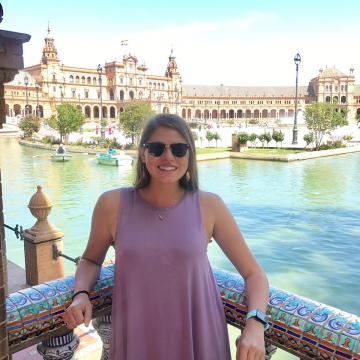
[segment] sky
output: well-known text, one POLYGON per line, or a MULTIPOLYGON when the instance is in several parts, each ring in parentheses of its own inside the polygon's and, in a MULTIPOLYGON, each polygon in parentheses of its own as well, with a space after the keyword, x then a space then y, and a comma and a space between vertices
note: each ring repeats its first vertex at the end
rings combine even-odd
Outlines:
POLYGON ((310 80, 318 75, 319 69, 334 66, 346 74, 353 66, 357 84, 360 78, 360 19, 360 0, 344 0, 340 2, 332 0, 303 0, 299 1, 281 0, 226 0, 214 2, 207 0, 184 0, 180 1, 146 0, 129 1, 113 0, 92 1, 80 0, 2 0, 4 16, 0 29, 26 33, 32 36, 30 42, 24 45, 24 56, 25 66, 35 65, 40 62, 44 40, 49 22, 52 36, 54 37, 60 60, 64 65, 93 68, 100 64, 116 60, 121 61, 124 54, 130 53, 137 56, 139 62, 147 65, 149 74, 164 75, 172 47, 184 84, 191 85, 286 86, 295 84, 296 71, 293 57, 298 52, 302 59, 299 69, 299 85, 306 85, 310 80), (128 46, 121 46, 121 40, 128 40, 128 46))

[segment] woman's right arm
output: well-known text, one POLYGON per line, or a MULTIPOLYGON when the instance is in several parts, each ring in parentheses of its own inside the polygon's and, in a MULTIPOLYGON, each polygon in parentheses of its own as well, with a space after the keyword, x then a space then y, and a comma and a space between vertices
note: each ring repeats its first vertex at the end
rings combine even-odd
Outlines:
MULTIPOLYGON (((120 195, 118 190, 113 190, 105 193, 100 196, 95 206, 92 218, 91 231, 86 249, 77 267, 75 275, 74 294, 80 291, 89 291, 97 281, 101 267, 109 247, 114 241, 115 237, 117 216, 119 207, 120 195)), ((92 307, 89 299, 86 293, 77 294, 62 317, 68 328, 72 329, 84 322, 88 327, 92 316, 92 307)))

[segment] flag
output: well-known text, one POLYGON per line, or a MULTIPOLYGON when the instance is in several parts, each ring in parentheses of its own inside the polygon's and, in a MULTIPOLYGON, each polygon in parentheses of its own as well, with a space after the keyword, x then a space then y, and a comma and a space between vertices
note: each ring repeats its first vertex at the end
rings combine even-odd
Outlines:
POLYGON ((128 44, 128 40, 121 40, 121 46, 127 46, 128 44))

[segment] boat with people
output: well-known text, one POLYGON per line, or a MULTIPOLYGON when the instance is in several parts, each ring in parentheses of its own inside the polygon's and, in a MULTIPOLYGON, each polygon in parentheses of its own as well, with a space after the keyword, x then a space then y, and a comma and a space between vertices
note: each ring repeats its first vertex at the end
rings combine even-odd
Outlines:
POLYGON ((67 153, 54 153, 52 154, 51 155, 51 161, 56 162, 66 162, 71 160, 72 156, 71 154, 67 153))
POLYGON ((105 153, 100 153, 96 155, 96 158, 99 164, 105 165, 116 166, 131 166, 134 159, 130 156, 125 154, 126 153, 122 150, 119 154, 115 149, 110 149, 105 153))
POLYGON ((60 143, 58 147, 55 152, 56 153, 51 154, 51 161, 58 162, 65 162, 70 160, 72 156, 71 154, 67 153, 63 143, 60 143))

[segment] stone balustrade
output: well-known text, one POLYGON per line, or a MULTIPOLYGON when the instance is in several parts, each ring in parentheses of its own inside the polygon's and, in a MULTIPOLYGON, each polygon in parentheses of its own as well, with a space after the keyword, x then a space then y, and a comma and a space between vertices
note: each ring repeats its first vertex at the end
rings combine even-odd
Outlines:
MULTIPOLYGON (((274 347, 278 347, 297 356, 302 359, 360 359, 360 318, 356 316, 306 298, 275 288, 271 288, 268 313, 271 317, 271 324, 270 329, 266 331, 267 359, 271 357, 274 347)), ((62 314, 70 302, 73 291, 74 278, 70 276, 42 284, 10 294, 6 301, 7 323, 9 345, 10 353, 14 353, 35 343, 41 342, 38 346, 38 350, 45 359, 70 359, 76 349, 79 340, 63 325, 62 314)), ((90 295, 94 310, 94 315, 96 319, 93 323, 104 343, 102 359, 108 359, 108 350, 111 333, 111 312, 112 290, 115 264, 102 267, 99 279, 90 295)), ((243 279, 237 274, 214 268, 214 275, 223 300, 226 318, 228 323, 238 328, 243 329, 245 323, 246 307, 244 285, 243 279)))

